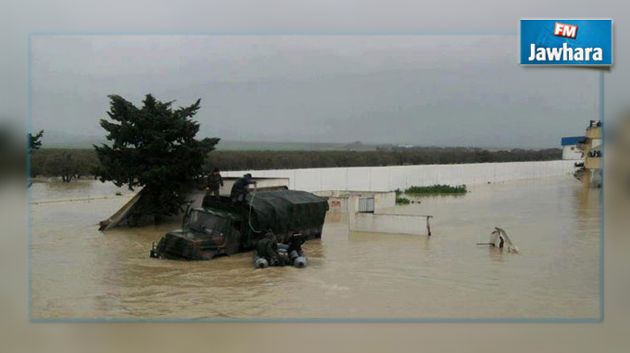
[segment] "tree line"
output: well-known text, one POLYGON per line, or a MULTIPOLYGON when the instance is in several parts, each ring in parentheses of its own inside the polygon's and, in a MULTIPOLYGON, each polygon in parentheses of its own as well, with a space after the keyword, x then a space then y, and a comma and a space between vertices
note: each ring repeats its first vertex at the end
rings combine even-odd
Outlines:
POLYGON ((561 149, 528 150, 518 149, 495 151, 476 148, 461 148, 417 147, 419 148, 369 151, 214 151, 207 159, 207 167, 217 167, 222 170, 254 170, 277 169, 316 168, 344 167, 391 166, 432 164, 450 164, 500 162, 556 160, 562 158, 561 149))
POLYGON ((99 165, 99 162, 95 151, 88 149, 69 149, 47 148, 43 148, 32 154, 31 161, 31 175, 34 177, 60 177, 64 181, 68 182, 75 178, 86 177, 93 177, 99 165))
MULTIPOLYGON (((517 149, 493 151, 476 148, 446 148, 426 147, 400 150, 358 151, 214 151, 207 156, 202 169, 207 172, 216 166, 221 170, 252 170, 342 167, 415 165, 426 164, 452 164, 498 162, 535 161, 557 160, 563 157, 560 149, 527 150, 517 149)), ((44 147, 32 156, 32 176, 61 177, 68 181, 73 178, 93 176, 101 165, 94 149, 53 149, 44 147)))

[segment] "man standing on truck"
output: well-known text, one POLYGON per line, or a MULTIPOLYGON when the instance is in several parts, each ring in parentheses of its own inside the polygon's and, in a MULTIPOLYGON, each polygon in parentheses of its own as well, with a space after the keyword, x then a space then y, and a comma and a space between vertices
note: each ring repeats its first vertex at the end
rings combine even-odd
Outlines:
POLYGON ((233 202, 243 202, 249 192, 247 187, 251 184, 256 184, 256 181, 252 181, 252 176, 249 172, 241 178, 237 179, 232 187, 231 191, 230 196, 233 202))
POLYGON ((220 188, 224 185, 222 177, 218 168, 214 168, 212 172, 208 175, 207 181, 207 185, 209 193, 213 196, 218 198, 219 196, 220 188))

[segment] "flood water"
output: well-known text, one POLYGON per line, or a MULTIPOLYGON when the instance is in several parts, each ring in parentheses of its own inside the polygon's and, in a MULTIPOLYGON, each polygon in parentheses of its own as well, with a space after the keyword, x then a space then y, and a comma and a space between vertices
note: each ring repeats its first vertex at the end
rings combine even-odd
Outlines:
POLYGON ((117 210, 131 196, 127 191, 94 181, 36 183, 32 187, 32 318, 70 319, 129 318, 145 319, 232 318, 599 318, 599 235, 600 229, 599 190, 586 190, 569 176, 471 187, 467 196, 417 197, 418 203, 397 207, 391 212, 434 215, 432 226, 433 236, 362 233, 349 233, 344 217, 328 214, 322 239, 307 242, 303 248, 310 261, 306 269, 289 268, 253 269, 251 252, 204 262, 185 262, 149 258, 149 250, 165 231, 179 226, 174 224, 99 232, 97 223, 117 210), (487 241, 494 226, 505 228, 521 254, 508 253, 475 244, 487 241))

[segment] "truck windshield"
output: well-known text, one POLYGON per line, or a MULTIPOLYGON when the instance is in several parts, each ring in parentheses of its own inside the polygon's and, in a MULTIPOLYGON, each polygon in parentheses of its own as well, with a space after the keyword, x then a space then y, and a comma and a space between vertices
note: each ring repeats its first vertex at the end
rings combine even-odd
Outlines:
POLYGON ((212 214, 198 211, 192 211, 189 218, 188 223, 188 227, 194 230, 207 233, 208 234, 216 234, 221 233, 224 228, 226 221, 225 219, 212 214))

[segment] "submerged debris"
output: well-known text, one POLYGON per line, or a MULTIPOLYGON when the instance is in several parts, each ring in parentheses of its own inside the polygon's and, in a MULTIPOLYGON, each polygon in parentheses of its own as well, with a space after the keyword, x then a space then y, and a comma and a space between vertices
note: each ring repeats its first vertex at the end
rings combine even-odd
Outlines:
POLYGON ((485 243, 477 243, 477 245, 486 245, 497 248, 501 249, 505 249, 509 252, 515 253, 519 253, 519 249, 514 245, 512 241, 507 234, 504 229, 495 226, 495 230, 491 233, 490 237, 489 242, 485 243))

